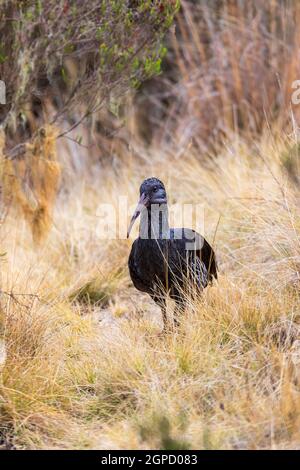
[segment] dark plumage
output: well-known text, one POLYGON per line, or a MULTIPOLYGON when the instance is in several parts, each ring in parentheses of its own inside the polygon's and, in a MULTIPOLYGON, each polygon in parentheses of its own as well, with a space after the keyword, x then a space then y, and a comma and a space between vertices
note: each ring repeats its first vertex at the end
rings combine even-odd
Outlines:
POLYGON ((167 195, 163 184, 158 178, 149 178, 144 181, 140 188, 140 200, 131 221, 128 231, 128 237, 135 220, 141 214, 139 237, 133 243, 128 263, 130 275, 134 285, 138 290, 148 293, 161 308, 166 329, 167 324, 166 311, 166 294, 176 301, 174 319, 177 324, 177 312, 184 306, 185 293, 191 286, 195 286, 200 290, 204 289, 217 275, 217 266, 214 251, 207 241, 194 230, 188 229, 169 228, 168 217, 167 195))

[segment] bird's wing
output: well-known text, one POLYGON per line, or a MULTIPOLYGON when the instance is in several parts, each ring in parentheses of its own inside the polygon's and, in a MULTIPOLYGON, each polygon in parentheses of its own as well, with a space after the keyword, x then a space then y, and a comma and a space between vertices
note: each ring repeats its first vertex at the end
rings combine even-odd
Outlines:
POLYGON ((205 288, 207 285, 209 281, 208 272, 204 262, 197 256, 192 259, 190 263, 190 267, 191 275, 194 280, 195 283, 201 288, 205 288))
MULTIPOLYGON (((216 256, 214 251, 210 244, 208 243, 204 237, 200 237, 203 239, 203 243, 202 247, 197 253, 197 255, 202 262, 204 263, 207 270, 209 283, 210 282, 212 282, 213 278, 217 279, 218 277, 218 272, 217 274, 218 269, 217 265, 216 256)), ((199 236, 201 235, 196 234, 199 236)))
POLYGON ((212 282, 213 278, 218 279, 218 266, 216 258, 216 255, 213 249, 208 242, 204 237, 204 241, 202 249, 200 253, 200 258, 204 263, 206 267, 208 274, 208 278, 209 282, 212 282))
POLYGON ((198 272, 200 268, 203 272, 202 262, 203 263, 207 272, 208 282, 212 282, 213 278, 217 279, 218 276, 217 271, 218 270, 217 265, 215 252, 211 246, 204 237, 199 234, 192 229, 180 228, 174 228, 172 232, 171 236, 176 239, 181 239, 185 245, 185 250, 196 253, 196 258, 199 258, 200 263, 195 267, 198 272))

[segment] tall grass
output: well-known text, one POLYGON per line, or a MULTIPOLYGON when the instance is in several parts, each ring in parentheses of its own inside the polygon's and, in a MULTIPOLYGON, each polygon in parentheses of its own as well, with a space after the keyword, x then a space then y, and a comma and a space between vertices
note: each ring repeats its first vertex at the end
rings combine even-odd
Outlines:
POLYGON ((218 148, 218 144, 231 137, 233 131, 251 139, 275 122, 278 128, 290 128, 290 115, 292 107, 296 120, 299 120, 299 109, 291 104, 292 84, 300 75, 298 55, 299 47, 299 19, 300 9, 299 2, 295 1, 232 0, 234 1, 182 0, 181 11, 177 17, 176 34, 170 34, 170 54, 165 73, 146 86, 138 101, 141 105, 137 109, 139 122, 143 124, 141 129, 143 136, 150 137, 160 147, 166 143, 166 151, 176 155, 181 155, 187 147, 194 147, 202 155, 218 148))
MULTIPOLYGON (((300 248, 298 107, 290 107, 290 85, 298 78, 299 4, 293 1, 183 1, 175 36, 171 36, 168 70, 142 91, 151 90, 150 97, 141 95, 126 117, 122 135, 112 140, 101 137, 101 116, 93 115, 88 127, 82 126, 83 144, 99 144, 86 147, 62 138, 57 148, 58 159, 62 166, 62 181, 54 211, 52 228, 47 240, 38 246, 33 244, 29 226, 12 208, 0 219, 0 448, 35 449, 47 448, 180 449, 278 449, 299 448, 300 410, 300 318, 299 314, 300 248), (159 175, 166 184, 170 203, 204 203, 204 223, 200 231, 215 246, 220 270, 219 279, 198 298, 190 299, 179 328, 163 336, 161 312, 149 297, 136 291, 131 284, 127 268, 131 240, 102 240, 97 236, 98 204, 105 202, 117 207, 118 197, 124 195, 134 205, 142 178, 159 175), (142 130, 148 135, 151 123, 151 144, 148 149, 137 136, 142 130), (132 135, 127 146, 128 129, 132 135)), ((172 316, 172 303, 167 312, 172 316)))
POLYGON ((79 181, 68 195, 61 193, 56 209, 55 225, 47 242, 37 252, 31 243, 26 224, 16 225, 11 213, 1 228, 1 251, 7 254, 1 260, 1 332, 6 345, 6 361, 2 364, 0 389, 1 443, 6 448, 195 448, 206 449, 225 448, 296 448, 299 441, 299 265, 299 227, 298 188, 290 179, 282 161, 287 142, 265 138, 258 145, 255 160, 247 144, 240 140, 220 152, 217 161, 208 168, 200 164, 197 158, 188 152, 175 165, 161 153, 153 153, 148 161, 119 164, 118 174, 111 178, 111 169, 104 170, 100 186, 97 181, 87 186, 79 181), (127 193, 130 180, 130 202, 134 201, 142 176, 163 173, 172 201, 205 203, 205 235, 211 242, 218 224, 215 244, 220 266, 219 281, 207 290, 201 299, 190 301, 179 330, 163 337, 159 335, 162 326, 160 312, 150 299, 134 290, 129 280, 126 264, 131 242, 126 240, 108 242, 97 239, 95 228, 98 202, 104 200, 115 204, 118 195, 127 193), (99 296, 88 296, 91 284, 99 296))

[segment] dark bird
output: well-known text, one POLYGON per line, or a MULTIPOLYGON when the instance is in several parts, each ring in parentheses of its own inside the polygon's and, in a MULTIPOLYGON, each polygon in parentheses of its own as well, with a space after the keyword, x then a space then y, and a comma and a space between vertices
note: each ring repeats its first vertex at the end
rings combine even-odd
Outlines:
POLYGON ((215 277, 217 280, 217 265, 214 251, 208 242, 199 234, 191 229, 169 227, 168 218, 167 194, 163 183, 158 178, 149 178, 144 181, 140 187, 140 199, 130 223, 127 238, 136 219, 141 215, 141 221, 139 231, 139 236, 133 243, 128 263, 130 275, 134 285, 138 290, 148 293, 161 308, 164 322, 164 329, 167 329, 166 304, 166 293, 175 301, 174 322, 178 325, 178 313, 185 308, 186 293, 194 287, 201 292, 215 277))

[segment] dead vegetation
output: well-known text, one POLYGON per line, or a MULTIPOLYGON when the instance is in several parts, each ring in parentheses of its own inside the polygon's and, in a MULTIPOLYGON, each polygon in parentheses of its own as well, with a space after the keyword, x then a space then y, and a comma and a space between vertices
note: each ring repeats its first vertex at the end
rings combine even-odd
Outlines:
POLYGON ((31 300, 25 295, 2 299, 1 322, 7 357, 1 376, 1 426, 5 441, 18 448, 190 448, 296 448, 299 441, 299 331, 300 327, 299 296, 299 214, 296 189, 290 183, 280 159, 282 142, 278 141, 276 155, 272 143, 266 141, 259 146, 260 158, 254 163, 247 145, 240 144, 220 156, 213 173, 188 154, 175 165, 167 162, 162 154, 152 155, 151 163, 140 166, 140 173, 159 174, 164 167, 166 182, 173 195, 181 201, 206 199, 205 235, 211 240, 220 215, 216 244, 221 270, 219 282, 210 288, 202 299, 191 302, 178 331, 163 338, 158 335, 161 325, 160 312, 147 297, 137 294, 129 282, 126 265, 130 242, 123 240, 109 243, 98 239, 91 218, 95 218, 97 203, 110 194, 112 204, 120 192, 125 194, 128 179, 136 189, 141 179, 134 169, 136 164, 121 166, 116 182, 117 192, 111 188, 109 178, 99 186, 96 181, 83 194, 79 185, 72 190, 68 204, 60 194, 55 214, 55 228, 37 254, 28 236, 28 229, 22 224, 16 226, 11 215, 1 229, 1 249, 7 253, 1 263, 2 289, 17 294, 36 294, 31 300))
MULTIPOLYGON (((100 162, 97 147, 87 148, 61 138, 56 149, 53 144, 55 129, 47 126, 26 145, 26 160, 1 160, 2 179, 5 183, 1 196, 7 198, 10 185, 16 203, 1 217, 0 236, 0 447, 23 449, 65 448, 70 449, 299 449, 300 414, 300 311, 299 292, 300 278, 299 145, 296 107, 288 109, 288 92, 291 81, 297 78, 296 50, 298 2, 184 2, 169 57, 176 70, 176 82, 168 98, 173 106, 151 94, 149 102, 160 104, 154 109, 146 107, 150 118, 159 116, 159 125, 153 128, 151 146, 142 145, 137 133, 138 124, 149 125, 148 120, 137 120, 141 108, 135 107, 125 123, 124 146, 108 145, 100 162), (97 230, 99 204, 105 202, 116 208, 119 195, 127 196, 130 204, 135 202, 140 182, 147 176, 162 177, 174 203, 204 203, 204 223, 200 231, 214 244, 220 267, 220 277, 201 298, 190 300, 178 330, 162 337, 160 311, 149 298, 138 293, 130 283, 127 266, 131 240, 102 240, 97 230), (266 78, 270 114, 264 115, 262 77, 266 78), (275 78, 279 67, 282 73, 280 93, 275 78), (127 146, 127 129, 136 130, 127 146), (44 243, 33 243, 31 233, 44 243), (61 167, 61 187, 57 187, 61 167), (213 157, 208 149, 213 142, 213 157)), ((171 83, 167 72, 159 77, 159 83, 171 83)), ((83 139, 95 137, 82 125, 83 139)), ((140 94, 135 106, 146 98, 140 94)))
POLYGON ((16 158, 8 159, 5 155, 3 151, 0 155, 1 162, 2 202, 5 206, 11 206, 12 204, 19 209, 31 227, 34 243, 40 243, 47 234, 52 224, 52 213, 58 188, 60 173, 60 166, 57 160, 56 147, 56 138, 57 132, 49 126, 40 129, 30 143, 26 143, 22 158, 16 158))

